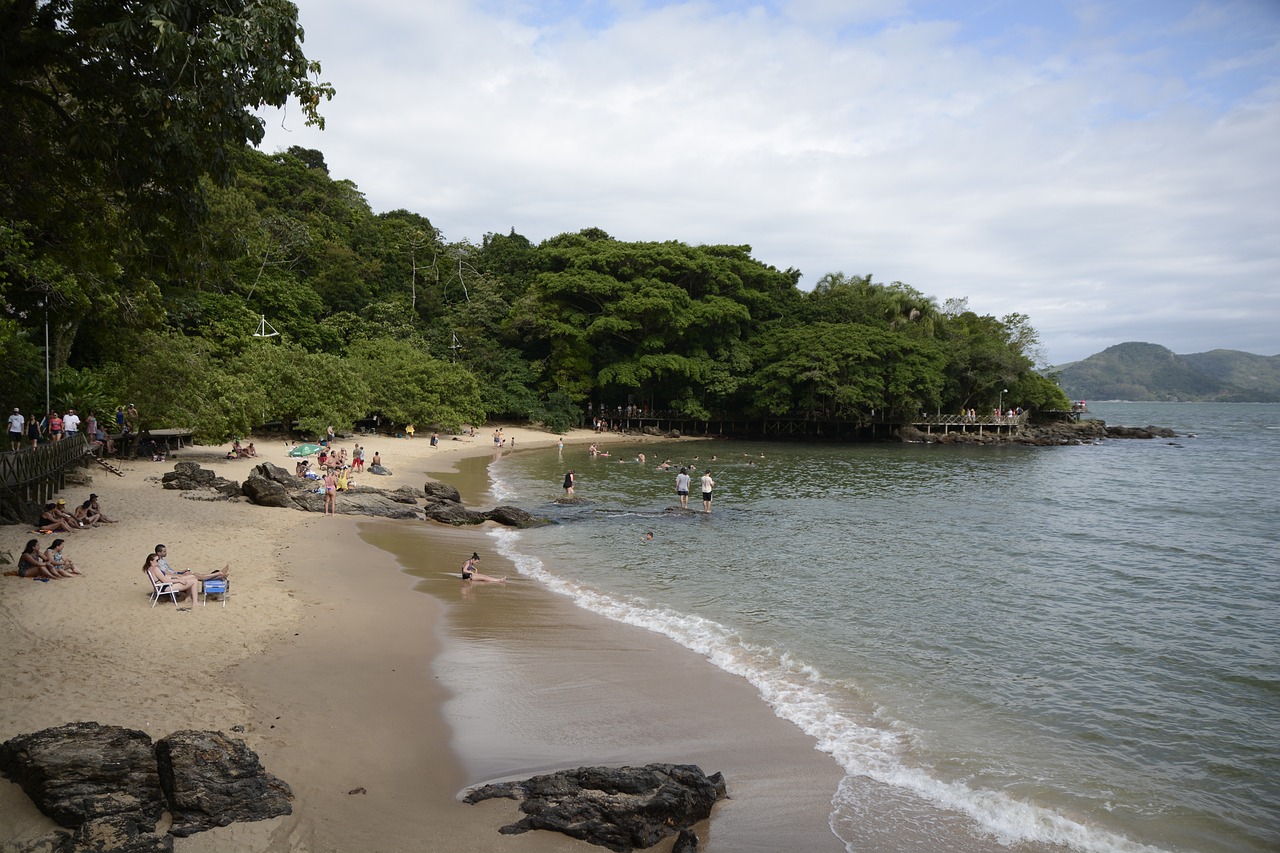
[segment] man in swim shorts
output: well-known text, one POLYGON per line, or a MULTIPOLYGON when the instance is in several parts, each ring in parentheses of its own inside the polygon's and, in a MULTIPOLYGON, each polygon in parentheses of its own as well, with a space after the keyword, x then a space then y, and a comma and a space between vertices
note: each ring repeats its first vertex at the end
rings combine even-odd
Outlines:
POLYGON ((701 478, 702 497, 704 512, 711 513, 712 493, 714 486, 714 481, 712 478, 712 473, 709 468, 701 478))
POLYGON ((676 492, 679 498, 681 508, 688 509, 688 496, 691 479, 686 468, 682 467, 676 478, 676 492))

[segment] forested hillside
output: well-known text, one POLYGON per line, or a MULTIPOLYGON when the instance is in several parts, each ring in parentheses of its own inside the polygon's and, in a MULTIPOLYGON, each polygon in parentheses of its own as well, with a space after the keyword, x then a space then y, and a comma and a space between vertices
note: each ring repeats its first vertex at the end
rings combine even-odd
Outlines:
POLYGON ((529 419, 560 429, 583 419, 588 404, 634 404, 701 417, 722 413, 863 419, 874 413, 992 408, 1000 397, 1010 406, 1062 408, 1063 392, 1032 370, 1039 340, 1025 315, 978 316, 961 300, 943 305, 907 284, 832 272, 809 293, 798 288, 799 270, 779 270, 753 259, 750 246, 691 246, 677 240, 627 242, 590 227, 535 243, 514 232, 451 240, 418 211, 374 212, 353 183, 329 174, 322 152, 296 148, 268 155, 254 149, 262 127, 252 108, 298 98, 311 122, 331 90, 300 51, 295 8, 285 0, 118 4, 98 0, 26 1, 3 12, 0 151, 8 164, 0 185, 0 355, 2 400, 35 412, 44 406, 46 324, 53 408, 105 409, 136 402, 150 425, 189 426, 207 439, 221 439, 267 421, 297 419, 310 430, 378 414, 396 422, 449 428, 494 417, 529 419))
POLYGON ((1280 401, 1280 356, 1265 357, 1237 351, 1221 350, 1189 355, 1178 355, 1163 346, 1147 343, 1130 342, 1111 347, 1086 359, 1062 367, 1059 374, 1062 387, 1075 399, 1116 399, 1140 401, 1186 401, 1265 402, 1280 401))

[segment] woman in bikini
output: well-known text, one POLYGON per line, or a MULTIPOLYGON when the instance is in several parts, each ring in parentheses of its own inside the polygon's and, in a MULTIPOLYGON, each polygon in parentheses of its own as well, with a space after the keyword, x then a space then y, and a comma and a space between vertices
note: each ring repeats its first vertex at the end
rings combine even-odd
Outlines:
POLYGON ((336 502, 337 478, 331 470, 325 474, 323 481, 325 492, 325 509, 324 511, 326 515, 336 515, 336 502))
POLYGON ((506 578, 496 578, 485 575, 478 572, 475 567, 481 557, 474 551, 470 558, 465 561, 461 569, 461 573, 463 581, 487 582, 498 583, 505 582, 506 578))

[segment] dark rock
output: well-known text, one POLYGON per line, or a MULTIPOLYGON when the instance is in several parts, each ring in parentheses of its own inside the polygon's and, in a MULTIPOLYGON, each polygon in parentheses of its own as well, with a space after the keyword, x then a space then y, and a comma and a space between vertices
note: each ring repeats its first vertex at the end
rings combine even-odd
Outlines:
POLYGON ((651 764, 641 768, 582 768, 534 777, 527 780, 482 786, 469 792, 463 799, 469 803, 500 797, 523 799, 520 807, 527 817, 498 830, 503 834, 516 834, 535 829, 553 830, 622 853, 638 848, 646 848, 710 816, 712 806, 725 795, 725 783, 719 772, 708 778, 698 767, 691 765, 651 764))
POLYGON ((483 512, 466 508, 460 504, 448 502, 441 502, 426 506, 423 511, 427 519, 455 526, 480 524, 487 520, 487 515, 483 512))
POLYGON ((686 828, 681 830, 678 835, 677 839, 673 845, 671 853, 696 853, 698 848, 699 840, 697 834, 691 829, 686 828))
POLYGON ((676 429, 672 429, 667 433, 667 437, 677 439, 682 437, 680 431, 676 429))
POLYGON ((261 476, 255 468, 242 485, 243 494, 254 504, 273 507, 290 507, 294 505, 290 491, 283 485, 271 479, 261 476))
POLYGON ((0 772, 23 789, 41 811, 62 826, 74 828, 92 819, 110 816, 129 816, 153 825, 165 808, 151 740, 144 732, 90 722, 78 722, 15 737, 0 745, 0 772))
POLYGON ((461 503, 461 495, 457 488, 437 481, 427 481, 423 488, 423 492, 428 500, 442 500, 457 503, 461 503))
POLYGON ((230 738, 219 732, 180 731, 158 741, 155 748, 155 760, 159 770, 160 784, 168 800, 173 820, 170 834, 180 837, 239 821, 256 821, 291 814, 293 794, 288 785, 263 769, 257 755, 242 741, 230 738))
POLYGON ((140 824, 136 819, 126 816, 111 816, 88 821, 78 828, 75 835, 65 841, 59 852, 72 853, 174 853, 173 835, 154 833, 154 820, 148 824, 140 824))
POLYGON ((264 462, 256 465, 250 472, 250 477, 257 476, 291 488, 300 480, 295 473, 269 462, 264 462))
MULTIPOLYGON (((411 497, 406 500, 402 494, 363 487, 358 487, 352 490, 337 493, 336 510, 342 514, 354 514, 401 519, 419 519, 420 511, 415 498, 411 497)), ((299 497, 297 502, 300 507, 312 511, 323 512, 323 495, 308 494, 299 497)))
POLYGON ((162 487, 166 489, 187 491, 211 489, 227 497, 232 497, 240 495, 240 485, 232 481, 218 476, 211 470, 202 469, 197 463, 187 462, 180 462, 174 464, 174 471, 165 473, 161 478, 162 487))
MULTIPOLYGON (((243 494, 253 503, 263 506, 297 509, 312 512, 324 512, 324 498, 321 481, 301 478, 269 463, 263 463, 252 470, 242 487, 243 494)), ((403 486, 391 491, 361 486, 339 493, 336 508, 339 513, 405 519, 417 519, 419 515, 417 504, 420 494, 410 486, 403 486)))
MULTIPOLYGON (((387 499, 397 503, 417 505, 418 501, 424 497, 424 493, 409 486, 401 486, 396 489, 391 491, 379 490, 387 499)), ((357 493, 365 490, 368 487, 355 487, 352 491, 357 493)))
POLYGON ((1155 437, 1170 438, 1177 437, 1175 432, 1167 428, 1149 425, 1145 427, 1106 427, 1106 433, 1108 437, 1119 438, 1129 438, 1150 439, 1155 437))
POLYGON ((370 474, 379 475, 391 475, 393 472, 388 469, 384 466, 375 464, 370 466, 368 470, 370 474))
POLYGON ((536 517, 527 511, 514 506, 501 505, 490 510, 484 514, 488 519, 509 526, 523 529, 532 527, 543 526, 550 523, 548 519, 536 517))

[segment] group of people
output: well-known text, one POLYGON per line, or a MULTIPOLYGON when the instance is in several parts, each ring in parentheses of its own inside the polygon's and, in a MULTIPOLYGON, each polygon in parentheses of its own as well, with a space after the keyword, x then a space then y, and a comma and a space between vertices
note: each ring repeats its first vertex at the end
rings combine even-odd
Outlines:
POLYGON ((65 540, 61 538, 54 539, 48 547, 42 551, 39 546, 39 540, 32 538, 27 544, 19 558, 16 573, 19 577, 43 580, 63 579, 84 574, 76 568, 73 561, 64 555, 65 540))
POLYGON ((91 494, 88 499, 68 511, 66 500, 62 499, 47 504, 39 519, 38 526, 43 533, 66 532, 96 527, 103 523, 116 523, 116 520, 106 516, 100 507, 97 494, 91 494))
MULTIPOLYGON (((692 479, 687 468, 682 467, 676 477, 676 492, 679 499, 681 508, 688 509, 690 488, 692 479)), ((711 470, 707 469, 702 475, 700 479, 703 507, 705 513, 711 513, 712 501, 715 484, 711 470)))
MULTIPOLYGON (((30 539, 18 560, 16 576, 44 580, 63 579, 83 574, 64 553, 66 539, 56 537, 47 548, 41 549, 39 539, 30 539)), ((39 532, 43 534, 66 533, 98 527, 101 523, 116 523, 116 519, 110 518, 102 512, 97 494, 90 494, 87 499, 69 511, 66 500, 62 499, 47 504, 38 521, 39 532)))
MULTIPOLYGON (((113 437, 105 432, 93 411, 89 411, 83 420, 74 408, 69 408, 61 415, 55 410, 50 410, 42 419, 35 414, 24 416, 19 406, 14 408, 8 419, 10 450, 16 452, 26 447, 35 449, 43 439, 55 443, 82 433, 91 441, 105 445, 107 453, 116 453, 113 437)), ((127 409, 123 406, 118 407, 115 417, 118 434, 127 434, 136 430, 138 415, 136 407, 131 403, 127 409)))
POLYGON ((172 568, 167 560, 167 547, 159 543, 153 551, 146 556, 143 568, 155 585, 165 584, 176 593, 178 603, 186 599, 190 605, 194 606, 203 582, 211 580, 226 580, 229 575, 229 563, 222 569, 207 573, 196 572, 189 569, 177 571, 172 568))
MULTIPOLYGON (((688 509, 692 478, 690 471, 692 466, 682 466, 676 476, 676 493, 679 499, 681 508, 688 509)), ((711 470, 707 468, 700 477, 703 510, 706 514, 711 512, 715 482, 711 470)), ((565 474, 562 485, 565 499, 576 497, 576 471, 570 468, 565 474)), ((657 466, 655 470, 666 471, 672 467, 670 460, 665 460, 657 466)), ((609 455, 599 451, 593 443, 589 448, 592 457, 609 455)), ((641 453, 634 459, 638 463, 645 463, 645 455, 641 453)), ((563 449, 562 442, 558 448, 563 449)), ((624 462, 630 460, 618 460, 624 462)), ((696 474, 696 468, 692 469, 696 474)))
MULTIPOLYGON (((68 409, 64 417, 52 409, 42 420, 32 413, 28 418, 24 418, 19 407, 15 407, 8 420, 8 428, 11 451, 16 452, 27 442, 33 450, 44 437, 53 442, 59 442, 65 437, 72 437, 80 432, 82 420, 74 409, 68 409)), ((91 411, 84 425, 92 441, 97 438, 97 422, 91 411)))
POLYGON ((252 440, 243 446, 238 438, 234 440, 231 450, 227 454, 227 459, 257 458, 258 454, 252 440))

